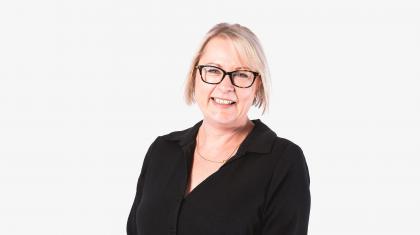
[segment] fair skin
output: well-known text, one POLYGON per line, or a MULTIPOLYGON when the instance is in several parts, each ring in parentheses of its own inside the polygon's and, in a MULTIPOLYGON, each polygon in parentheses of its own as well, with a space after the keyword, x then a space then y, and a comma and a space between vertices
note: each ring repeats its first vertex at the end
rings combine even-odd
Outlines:
MULTIPOLYGON (((197 151, 206 158, 216 161, 222 161, 227 159, 236 152, 238 146, 246 137, 252 129, 254 124, 248 117, 248 112, 251 106, 257 90, 261 81, 257 78, 252 86, 248 88, 239 88, 234 86, 227 75, 218 85, 204 83, 201 79, 200 75, 197 71, 195 79, 195 87, 194 98, 203 114, 203 122, 199 130, 197 137, 198 143, 195 149, 190 179, 186 194, 190 192, 198 185, 209 176, 218 170, 224 164, 207 161, 203 159, 199 156, 197 151), (234 104, 226 105, 220 105, 214 99, 215 97, 236 102, 234 104)), ((218 37, 210 40, 206 46, 198 64, 201 65, 215 65, 227 71, 231 71, 243 68, 249 69, 244 59, 239 57, 234 46, 230 40, 218 37)))

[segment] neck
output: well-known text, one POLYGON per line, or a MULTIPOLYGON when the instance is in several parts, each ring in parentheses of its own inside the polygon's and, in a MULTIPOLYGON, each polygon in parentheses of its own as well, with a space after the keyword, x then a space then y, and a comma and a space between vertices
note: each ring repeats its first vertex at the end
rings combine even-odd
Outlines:
POLYGON ((212 147, 212 148, 217 147, 235 145, 242 141, 243 137, 247 135, 251 130, 254 125, 252 121, 247 118, 242 122, 238 123, 234 125, 227 126, 213 123, 204 119, 199 131, 198 136, 197 136, 200 140, 200 145, 212 147))

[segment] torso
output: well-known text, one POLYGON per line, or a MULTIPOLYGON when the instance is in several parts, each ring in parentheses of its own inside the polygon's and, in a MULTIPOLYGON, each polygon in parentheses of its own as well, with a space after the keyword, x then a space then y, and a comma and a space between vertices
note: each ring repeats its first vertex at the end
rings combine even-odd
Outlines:
MULTIPOLYGON (((217 163, 208 161, 199 156, 197 152, 197 147, 194 152, 190 175, 189 174, 188 182, 184 196, 186 197, 201 183, 207 178, 216 172, 224 163, 217 163)), ((218 148, 210 148, 210 151, 206 151, 206 155, 205 156, 211 159, 215 159, 214 156, 218 156, 222 155, 227 156, 222 159, 226 160, 236 154, 237 149, 239 145, 249 133, 252 129, 254 125, 250 125, 247 129, 236 146, 229 146, 225 149, 222 150, 218 148), (234 150, 232 153, 232 148, 234 150)), ((202 152, 199 153, 203 154, 202 152)))
POLYGON ((185 194, 185 197, 191 192, 193 191, 195 187, 199 185, 202 182, 208 177, 217 171, 223 164, 221 163, 216 163, 208 162, 202 159, 198 155, 196 151, 195 151, 192 164, 192 167, 187 187, 185 194))

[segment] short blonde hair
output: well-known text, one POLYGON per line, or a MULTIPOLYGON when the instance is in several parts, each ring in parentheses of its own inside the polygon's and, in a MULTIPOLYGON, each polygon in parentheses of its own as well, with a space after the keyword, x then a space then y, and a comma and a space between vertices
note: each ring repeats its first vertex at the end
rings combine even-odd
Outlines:
POLYGON ((260 74, 261 84, 256 92, 256 95, 252 104, 258 108, 263 107, 262 115, 268 109, 269 99, 269 85, 270 79, 267 61, 260 42, 256 35, 252 31, 245 27, 238 24, 219 23, 208 31, 200 45, 198 50, 193 58, 186 82, 185 89, 185 100, 188 105, 190 105, 195 102, 194 97, 195 83, 196 71, 197 71, 196 67, 208 42, 213 38, 220 37, 231 40, 241 58, 245 58, 250 69, 252 69, 260 74))

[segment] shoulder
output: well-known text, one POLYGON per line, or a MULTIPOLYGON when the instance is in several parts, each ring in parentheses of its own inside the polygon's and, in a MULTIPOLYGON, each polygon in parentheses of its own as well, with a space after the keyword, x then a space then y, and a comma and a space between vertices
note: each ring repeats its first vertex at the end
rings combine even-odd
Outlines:
POLYGON ((194 140, 199 128, 202 124, 202 120, 200 121, 199 121, 191 127, 180 130, 173 131, 169 133, 160 136, 161 139, 164 140, 168 141, 177 142, 181 145, 186 145, 184 144, 190 143, 194 140))
POLYGON ((271 166, 268 172, 269 176, 269 184, 267 194, 267 203, 270 204, 270 201, 275 200, 276 197, 281 198, 286 195, 290 195, 294 198, 301 197, 302 195, 306 195, 307 189, 309 189, 310 179, 309 171, 302 148, 294 142, 286 138, 276 136, 270 156, 271 160, 271 166))
POLYGON ((162 140, 173 141, 179 140, 181 138, 189 131, 192 127, 181 130, 177 130, 169 132, 159 136, 158 138, 161 138, 162 140))
POLYGON ((280 137, 277 137, 274 144, 272 154, 277 158, 274 169, 274 175, 281 176, 280 179, 287 175, 296 177, 301 179, 309 185, 310 181, 309 170, 305 155, 302 149, 299 145, 292 141, 288 139, 280 137))
POLYGON ((164 151, 169 151, 189 143, 194 140, 194 137, 195 133, 198 129, 198 124, 197 124, 193 126, 182 130, 177 130, 157 136, 151 144, 149 148, 150 153, 154 149, 159 149, 161 150, 157 152, 164 151))
POLYGON ((285 167, 290 169, 300 165, 301 166, 307 167, 307 165, 304 152, 301 146, 289 139, 282 137, 276 137, 274 142, 271 154, 276 158, 276 163, 277 167, 285 167))
POLYGON ((182 141, 187 139, 188 138, 188 134, 192 131, 192 127, 181 130, 176 130, 159 136, 158 139, 160 139, 160 141, 162 141, 166 143, 169 143, 174 142, 172 143, 182 142, 182 141))
POLYGON ((273 142, 271 152, 274 154, 279 155, 277 154, 283 155, 287 153, 293 153, 298 154, 303 153, 303 151, 301 147, 294 141, 288 138, 279 136, 276 133, 274 139, 273 137, 273 142))
POLYGON ((278 135, 275 139, 273 149, 273 151, 289 151, 297 153, 302 152, 303 152, 302 148, 296 143, 293 141, 287 138, 283 137, 278 137, 278 135))

